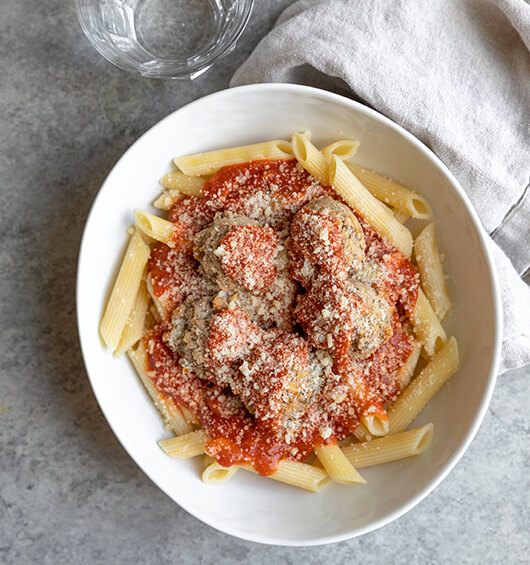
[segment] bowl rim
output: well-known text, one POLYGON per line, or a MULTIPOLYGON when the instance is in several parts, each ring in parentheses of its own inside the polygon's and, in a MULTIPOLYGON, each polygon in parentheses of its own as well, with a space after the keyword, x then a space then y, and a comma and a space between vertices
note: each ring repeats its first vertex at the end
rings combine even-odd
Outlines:
POLYGON ((79 306, 80 302, 80 272, 86 250, 86 233, 99 200, 115 168, 144 137, 163 125, 180 111, 214 98, 222 99, 235 94, 257 91, 269 92, 271 96, 276 92, 316 96, 325 101, 347 106, 357 112, 379 122, 400 134, 420 151, 439 169, 443 172, 460 197, 478 234, 489 276, 489 281, 492 291, 494 310, 494 340, 492 361, 489 371, 487 384, 479 407, 467 432, 464 439, 440 472, 422 489, 406 502, 386 516, 346 533, 325 536, 308 541, 286 540, 267 535, 257 535, 223 529, 223 524, 210 519, 209 515, 205 512, 190 509, 187 504, 176 503, 190 514, 216 530, 236 538, 257 543, 289 547, 307 547, 335 543, 355 538, 380 528, 399 518, 417 505, 433 491, 450 473, 462 457, 474 438, 484 418, 491 399, 497 378, 500 362, 502 339, 502 312, 500 287, 489 239, 468 196, 455 177, 438 156, 422 142, 402 127, 374 109, 341 95, 314 87, 287 83, 260 83, 229 88, 206 95, 173 111, 142 134, 118 159, 103 182, 91 206, 83 231, 78 258, 76 282, 76 314, 79 340, 85 367, 93 393, 103 414, 114 434, 131 459, 161 491, 166 492, 157 479, 150 476, 136 459, 130 455, 120 437, 120 433, 111 423, 101 403, 89 371, 87 354, 82 339, 82 318, 79 306))

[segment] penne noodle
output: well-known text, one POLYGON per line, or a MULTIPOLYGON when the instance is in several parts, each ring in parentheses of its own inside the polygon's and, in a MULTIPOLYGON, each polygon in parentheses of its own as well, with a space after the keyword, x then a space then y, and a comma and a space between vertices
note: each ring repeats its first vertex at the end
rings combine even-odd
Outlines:
POLYGON ((361 416, 360 420, 367 432, 372 436, 383 436, 388 434, 389 429, 388 418, 386 414, 382 414, 374 413, 372 414, 368 413, 361 416))
POLYGON ((200 196, 206 179, 200 177, 187 175, 180 171, 172 171, 163 176, 159 183, 165 188, 178 191, 183 194, 196 196, 200 196))
POLYGON ((292 147, 294 155, 301 166, 315 178, 323 184, 329 185, 329 168, 328 161, 316 147, 306 137, 296 132, 292 137, 292 147))
POLYGON ((429 219, 432 215, 432 210, 428 202, 425 197, 410 189, 374 172, 365 169, 353 163, 346 163, 347 166, 359 180, 375 197, 389 205, 417 219, 429 219))
POLYGON ((329 169, 330 173, 330 182, 335 190, 348 204, 365 218, 367 222, 407 257, 410 257, 412 249, 412 237, 409 230, 397 221, 394 217, 359 181, 346 165, 346 164, 335 156, 332 156, 329 169))
POLYGON ((219 484, 223 483, 227 481, 237 472, 239 468, 236 464, 229 467, 224 467, 220 465, 217 461, 213 461, 206 467, 202 474, 202 481, 208 484, 219 484))
POLYGON ((100 334, 107 347, 114 351, 119 346, 122 334, 133 306, 142 279, 143 273, 151 250, 136 231, 131 238, 106 308, 100 327, 100 334))
POLYGON ((433 309, 421 288, 419 288, 416 306, 412 317, 412 321, 414 328, 416 334, 421 341, 428 358, 433 356, 447 340, 447 335, 433 309))
POLYGON ((357 427, 353 430, 352 434, 357 441, 360 442, 364 442, 368 441, 372 439, 372 436, 364 425, 362 421, 360 421, 357 427))
POLYGON ((154 404, 157 409, 162 416, 167 426, 177 435, 182 435, 191 432, 193 428, 184 418, 178 407, 171 398, 166 398, 156 389, 147 373, 146 366, 146 351, 141 341, 136 350, 129 349, 127 353, 135 369, 154 404))
POLYGON ((389 462, 421 454, 426 450, 432 440, 433 430, 433 424, 428 424, 420 428, 360 443, 348 445, 341 448, 344 455, 354 468, 362 468, 389 462))
POLYGON ((150 305, 149 311, 150 313, 156 323, 160 322, 162 319, 162 318, 154 303, 150 305))
POLYGON ((120 343, 114 352, 114 356, 119 356, 134 345, 142 337, 145 325, 145 320, 148 308, 149 295, 143 282, 140 285, 131 313, 123 331, 120 343))
POLYGON ((154 317, 159 321, 165 319, 168 314, 165 307, 160 299, 154 293, 151 277, 148 272, 146 279, 146 288, 153 302, 155 308, 156 316, 153 312, 154 317))
POLYGON ((393 208, 392 212, 395 218, 399 223, 404 224, 410 217, 408 214, 400 210, 394 209, 393 208))
POLYGON ((266 142, 203 153, 180 157, 174 159, 174 163, 185 175, 196 176, 212 174, 216 172, 221 168, 225 166, 256 160, 271 159, 271 160, 284 159, 291 159, 293 156, 291 143, 284 140, 275 140, 266 142))
POLYGON ((419 234, 414 243, 414 250, 416 262, 420 275, 422 286, 429 301, 439 320, 443 320, 452 305, 447 291, 441 257, 438 250, 435 237, 434 224, 431 223, 419 234))
POLYGON ((194 457, 205 453, 206 444, 208 443, 208 438, 205 432, 201 429, 176 437, 159 441, 158 443, 161 449, 168 455, 174 458, 185 459, 194 457))
POLYGON ((136 226, 145 234, 155 240, 166 244, 171 247, 174 247, 175 243, 171 240, 175 230, 175 225, 169 221, 144 211, 136 209, 134 213, 136 221, 136 226))
POLYGON ((158 313, 157 313, 155 308, 151 301, 149 300, 148 310, 147 310, 144 323, 144 328, 143 335, 144 335, 155 326, 158 322, 153 315, 151 310, 155 311, 158 317, 158 313))
MULTIPOLYGON (((325 470, 317 467, 296 461, 286 460, 281 460, 277 470, 272 474, 267 476, 267 478, 314 492, 319 492, 328 486, 332 481, 325 470)), ((241 467, 252 472, 257 473, 253 467, 246 465, 241 467)))
POLYGON ((169 419, 165 428, 172 431, 176 436, 180 436, 189 433, 193 431, 193 427, 189 420, 185 418, 182 412, 183 407, 178 406, 172 399, 168 398, 164 400, 169 419))
POLYGON ((415 341, 414 343, 413 349, 406 362, 398 371, 396 377, 397 380, 400 384, 400 392, 404 390, 409 384, 412 379, 415 370, 420 356, 421 348, 421 344, 415 341))
POLYGON ((451 337, 444 346, 432 359, 429 363, 410 384, 398 398, 388 412, 390 433, 394 434, 405 430, 433 396, 457 370, 459 363, 458 345, 455 338, 451 337))
POLYGON ((153 207, 161 210, 168 211, 173 207, 175 203, 183 199, 184 195, 183 193, 176 189, 167 189, 161 193, 157 199, 153 203, 153 207))
POLYGON ((209 465, 215 461, 215 459, 209 455, 205 453, 203 456, 203 465, 204 469, 209 466, 209 465))
POLYGON ((198 421, 190 410, 184 406, 179 406, 180 410, 185 420, 190 423, 194 424, 198 424, 198 421))
POLYGON ((330 144, 323 148, 321 152, 325 158, 329 161, 332 155, 334 155, 340 159, 344 160, 348 160, 354 156, 360 144, 358 140, 343 139, 330 144))
POLYGON ((352 465, 346 457, 339 446, 335 444, 333 445, 320 445, 315 446, 315 452, 319 460, 329 475, 331 479, 342 484, 365 484, 366 482, 363 478, 352 465))

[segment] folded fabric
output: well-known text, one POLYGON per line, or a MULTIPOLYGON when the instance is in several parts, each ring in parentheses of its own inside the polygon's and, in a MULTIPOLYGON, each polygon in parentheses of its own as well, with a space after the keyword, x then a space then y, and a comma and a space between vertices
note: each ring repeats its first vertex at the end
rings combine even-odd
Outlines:
POLYGON ((301 0, 286 9, 274 28, 259 44, 251 56, 234 75, 231 85, 261 82, 302 82, 348 93, 397 122, 428 145, 453 172, 469 195, 492 241, 502 289, 504 329, 501 372, 530 363, 530 287, 520 278, 530 268, 530 6, 522 0, 301 0))

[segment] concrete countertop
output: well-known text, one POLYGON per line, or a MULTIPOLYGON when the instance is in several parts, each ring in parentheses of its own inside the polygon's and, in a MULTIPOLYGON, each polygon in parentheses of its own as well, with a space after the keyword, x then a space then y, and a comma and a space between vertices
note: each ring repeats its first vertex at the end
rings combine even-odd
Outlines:
POLYGON ((0 563, 179 563, 183 564, 294 563, 529 563, 530 555, 529 368, 500 377, 488 414, 474 442, 450 476, 424 501, 399 520, 375 532, 347 542, 316 548, 286 548, 261 546, 224 535, 194 519, 154 486, 123 450, 104 419, 89 386, 79 348, 75 315, 75 283, 77 258, 82 230, 91 204, 104 178, 125 149, 153 124, 178 107, 207 94, 227 87, 232 74, 274 22, 289 0, 258 1, 250 24, 235 51, 195 82, 161 82, 134 77, 109 65, 92 49, 78 26, 72 2, 56 0, 3 0, 0 24, 0 243, 1 332, 0 405, 0 563))

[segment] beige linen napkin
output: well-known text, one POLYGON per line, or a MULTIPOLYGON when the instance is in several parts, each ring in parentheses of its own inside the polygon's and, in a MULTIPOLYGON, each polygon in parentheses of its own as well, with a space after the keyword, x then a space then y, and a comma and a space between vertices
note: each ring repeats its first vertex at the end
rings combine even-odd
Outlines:
POLYGON ((301 82, 348 93, 394 120, 427 144, 453 172, 469 195, 492 241, 502 289, 504 329, 501 372, 530 363, 530 287, 520 278, 530 267, 530 98, 530 6, 523 0, 300 0, 284 11, 274 28, 259 44, 251 56, 234 75, 231 85, 261 82, 301 82))

